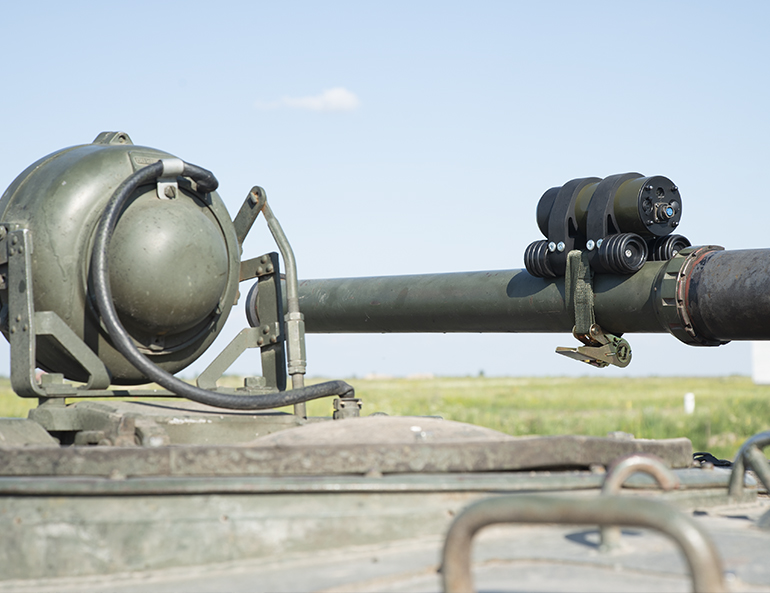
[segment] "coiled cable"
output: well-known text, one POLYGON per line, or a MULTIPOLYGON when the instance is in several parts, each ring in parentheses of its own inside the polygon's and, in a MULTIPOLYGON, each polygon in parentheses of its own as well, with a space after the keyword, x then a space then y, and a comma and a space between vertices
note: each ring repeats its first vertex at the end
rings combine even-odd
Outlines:
MULTIPOLYGON (((354 397, 354 389, 348 383, 338 380, 266 395, 247 395, 225 394, 203 389, 182 381, 156 365, 139 351, 120 321, 114 306, 109 278, 109 268, 108 257, 110 241, 124 206, 131 195, 141 185, 154 182, 160 177, 169 175, 163 160, 133 172, 116 190, 107 205, 98 224, 92 255, 91 269, 98 310, 115 348, 132 364, 150 380, 180 396, 196 402, 221 408, 251 410, 271 409, 305 402, 323 397, 336 395, 345 398, 354 397)), ((179 164, 183 165, 180 174, 195 181, 201 192, 212 192, 218 187, 218 182, 211 172, 200 167, 175 160, 169 168, 176 174, 179 164)))

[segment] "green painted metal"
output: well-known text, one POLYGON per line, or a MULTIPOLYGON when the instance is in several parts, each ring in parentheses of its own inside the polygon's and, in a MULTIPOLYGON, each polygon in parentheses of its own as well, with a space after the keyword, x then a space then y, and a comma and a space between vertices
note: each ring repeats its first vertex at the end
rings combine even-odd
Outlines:
MULTIPOLYGON (((537 469, 586 468, 593 464, 607 465, 619 456, 639 452, 648 452, 658 455, 673 467, 686 467, 691 464, 692 448, 689 439, 649 440, 628 440, 575 436, 503 438, 497 442, 459 439, 455 442, 430 442, 396 443, 378 442, 376 436, 367 442, 352 444, 334 444, 334 434, 339 440, 344 435, 339 425, 353 422, 366 424, 367 418, 332 421, 327 440, 312 439, 311 444, 292 445, 261 443, 256 439, 248 445, 222 445, 175 447, 64 447, 60 449, 23 449, 12 452, 0 450, 0 476, 76 476, 80 475, 109 476, 114 470, 125 476, 172 476, 303 475, 308 476, 366 474, 372 471, 381 474, 422 472, 435 473, 514 471, 537 469)), ((131 415, 107 414, 107 418, 91 425, 87 424, 95 414, 84 414, 80 430, 101 430, 109 437, 135 433, 122 430, 136 421, 131 415)), ((189 421, 189 426, 202 426, 206 423, 189 421)), ((300 438, 303 427, 292 430, 300 438)))
MULTIPOLYGON (((126 326, 150 358, 170 372, 181 370, 201 355, 218 335, 235 300, 238 287, 240 251, 234 227, 221 199, 216 193, 200 194, 190 183, 180 180, 173 199, 159 199, 155 186, 141 189, 121 218, 110 254, 113 273, 111 277, 116 305, 126 326)), ((144 380, 112 347, 95 314, 89 290, 88 270, 94 230, 107 201, 121 182, 136 169, 171 155, 151 148, 132 145, 126 134, 101 134, 94 143, 60 150, 34 163, 15 180, 0 199, 0 220, 10 231, 23 227, 31 234, 35 253, 29 262, 35 312, 53 312, 92 350, 99 353, 115 384, 140 383, 144 380)), ((36 343, 38 365, 79 381, 89 381, 88 373, 54 337, 40 335, 36 343)), ((8 303, 7 291, 2 292, 3 305, 8 303)), ((9 278, 9 285, 22 280, 9 278)))
MULTIPOLYGON (((381 277, 305 280, 300 283, 300 304, 305 315, 307 332, 314 333, 460 332, 570 333, 575 325, 574 287, 565 287, 565 277, 549 279, 536 278, 524 270, 499 270, 495 271, 381 277)), ((685 248, 671 261, 649 261, 633 275, 595 274, 593 278, 593 304, 595 320, 604 332, 615 334, 636 333, 669 333, 691 345, 719 345, 731 340, 770 340, 770 312, 766 296, 770 290, 770 278, 755 271, 770 268, 770 249, 723 251, 719 247, 685 248)))
MULTIPOLYGON (((566 296, 564 278, 549 280, 533 277, 523 269, 492 271, 344 279, 304 280, 300 283, 300 305, 305 314, 307 331, 311 333, 402 332, 475 332, 570 333, 574 325, 574 313, 566 296)), ((665 331, 656 317, 650 294, 663 267, 662 262, 649 262, 637 273, 630 276, 596 275, 593 288, 597 323, 605 330, 615 333, 631 332, 658 333, 665 331)))

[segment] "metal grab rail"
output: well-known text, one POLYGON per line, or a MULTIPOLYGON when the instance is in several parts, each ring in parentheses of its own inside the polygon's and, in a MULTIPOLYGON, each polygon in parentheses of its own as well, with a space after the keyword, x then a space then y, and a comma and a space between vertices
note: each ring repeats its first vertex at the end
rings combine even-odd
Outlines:
MULTIPOLYGON (((609 467, 601 491, 602 495, 614 495, 618 494, 624 482, 632 475, 636 473, 645 473, 652 476, 664 491, 668 491, 678 488, 680 483, 678 478, 664 463, 659 457, 649 454, 632 454, 618 459, 609 467)), ((608 551, 619 546, 621 535, 619 526, 600 526, 600 550, 608 551)))
POLYGON ((750 438, 743 444, 734 461, 728 491, 731 496, 739 496, 743 493, 744 481, 744 475, 747 469, 752 469, 757 475, 763 483, 766 488, 770 491, 770 467, 761 450, 770 445, 770 431, 766 431, 755 435, 750 438))
MULTIPOLYGON (((742 495, 744 486, 744 476, 747 469, 752 469, 770 493, 770 465, 761 450, 770 445, 770 430, 753 436, 744 443, 735 458, 729 484, 729 495, 738 497, 742 495)), ((770 510, 759 519, 757 524, 761 529, 770 530, 770 510)))
POLYGON ((667 504, 657 501, 616 496, 604 496, 587 499, 568 498, 552 496, 511 495, 482 500, 467 507, 453 522, 446 537, 442 557, 442 582, 445 593, 469 593, 474 591, 471 572, 471 549, 473 537, 483 528, 493 524, 508 523, 547 523, 589 525, 618 525, 656 529, 673 539, 683 551, 690 569, 694 591, 720 593, 726 591, 721 560, 712 541, 699 525, 667 504))

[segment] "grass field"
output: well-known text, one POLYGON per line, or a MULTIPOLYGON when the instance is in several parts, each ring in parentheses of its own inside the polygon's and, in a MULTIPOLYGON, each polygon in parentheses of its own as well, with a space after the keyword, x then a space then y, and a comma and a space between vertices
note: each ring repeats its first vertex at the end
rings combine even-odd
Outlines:
MULTIPOLYGON (((574 434, 604 436, 611 431, 623 431, 641 438, 690 437, 696 451, 708 451, 719 457, 732 459, 743 440, 758 432, 770 429, 770 386, 755 386, 749 377, 718 378, 488 378, 482 377, 418 379, 349 379, 363 403, 362 415, 380 411, 392 415, 439 415, 446 419, 477 424, 515 435, 539 435, 574 434), (682 397, 689 392, 695 393, 695 413, 685 414, 682 397)), ((0 379, 0 416, 26 416, 28 409, 37 404, 34 400, 23 400, 12 393, 7 379, 0 379)), ((330 399, 309 402, 309 415, 331 415, 330 399)))

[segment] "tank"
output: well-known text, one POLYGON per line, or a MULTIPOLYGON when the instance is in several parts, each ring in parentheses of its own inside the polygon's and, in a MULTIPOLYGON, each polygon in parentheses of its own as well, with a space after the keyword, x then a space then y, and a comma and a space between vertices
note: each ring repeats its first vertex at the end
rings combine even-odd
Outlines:
POLYGON ((290 244, 259 185, 252 188, 232 219, 218 194, 215 174, 163 151, 135 145, 125 132, 102 132, 93 143, 56 151, 23 171, 0 198, 0 326, 11 347, 11 383, 18 396, 38 400, 27 418, 0 418, 0 590, 47 591, 259 591, 684 590, 770 590, 766 554, 770 546, 770 468, 761 450, 770 443, 770 431, 751 437, 731 463, 694 450, 689 439, 645 440, 631 435, 520 437, 431 416, 395 417, 369 413, 351 385, 339 380, 306 385, 305 333, 374 332, 572 332, 577 342, 556 352, 596 367, 632 365, 631 333, 667 333, 692 346, 715 347, 733 340, 770 340, 770 250, 727 251, 715 245, 694 246, 675 231, 683 214, 680 190, 668 177, 631 173, 573 180, 545 192, 537 206, 537 225, 544 237, 525 249, 525 269, 383 277, 300 280, 290 244), (175 377, 211 346, 241 292, 248 323, 192 384, 175 377), (242 242, 261 214, 279 250, 242 259, 242 242), (238 388, 219 385, 234 360, 247 351, 262 367, 238 388), (333 397, 333 417, 308 417, 305 402, 333 397))

